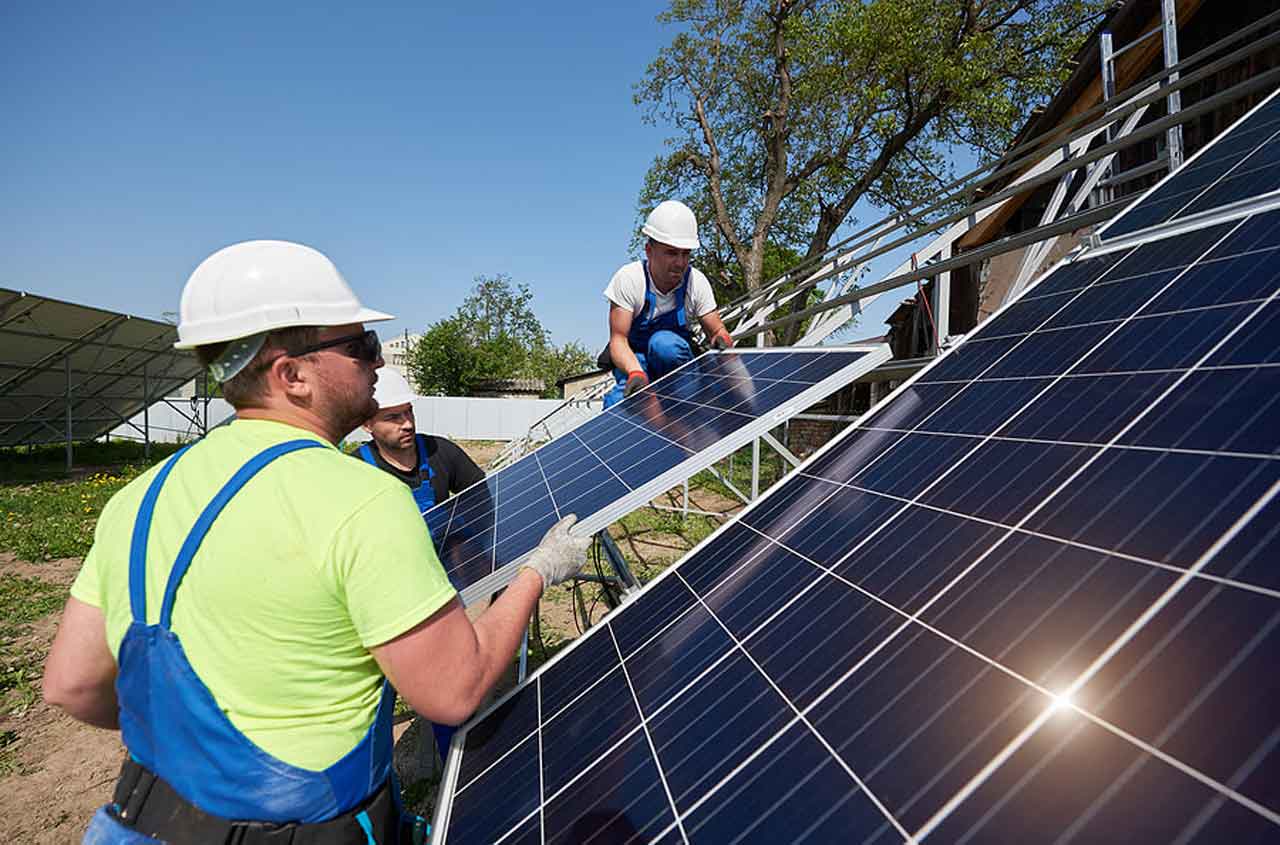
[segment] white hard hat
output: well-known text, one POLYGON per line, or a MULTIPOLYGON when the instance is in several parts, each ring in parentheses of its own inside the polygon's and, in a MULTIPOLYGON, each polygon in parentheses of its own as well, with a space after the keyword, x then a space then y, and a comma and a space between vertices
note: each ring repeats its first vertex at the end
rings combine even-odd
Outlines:
POLYGON ((319 251, 300 244, 282 241, 258 240, 234 244, 212 254, 197 267, 184 286, 180 306, 179 339, 174 347, 182 349, 245 338, 282 328, 298 326, 330 326, 388 320, 392 315, 364 307, 333 263, 319 251))
POLYGON ((374 399, 380 410, 409 403, 422 398, 414 392, 406 378, 397 371, 388 367, 383 367, 378 372, 374 395, 374 399))
POLYGON ((643 235, 661 243, 681 249, 699 249, 697 220, 692 210, 682 203, 674 200, 666 200, 659 204, 648 216, 642 230, 643 235))

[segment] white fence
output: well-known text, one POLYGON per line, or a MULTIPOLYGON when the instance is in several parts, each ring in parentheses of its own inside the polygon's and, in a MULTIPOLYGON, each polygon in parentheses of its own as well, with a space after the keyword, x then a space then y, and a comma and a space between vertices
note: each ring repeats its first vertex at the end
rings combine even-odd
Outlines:
MULTIPOLYGON (((532 425, 560 406, 561 400, 430 397, 413 402, 418 431, 461 440, 512 440, 524 436, 532 425)), ((150 434, 152 442, 170 442, 193 439, 199 431, 190 421, 164 401, 151 406, 148 413, 150 434)), ((233 410, 225 400, 215 398, 209 402, 208 421, 211 428, 231 417, 233 410)), ((143 414, 139 413, 131 421, 137 428, 123 424, 110 432, 111 437, 142 441, 143 414)), ((169 402, 193 416, 197 414, 189 398, 170 398, 169 402)), ((369 439, 363 430, 358 429, 348 437, 355 442, 369 439)))

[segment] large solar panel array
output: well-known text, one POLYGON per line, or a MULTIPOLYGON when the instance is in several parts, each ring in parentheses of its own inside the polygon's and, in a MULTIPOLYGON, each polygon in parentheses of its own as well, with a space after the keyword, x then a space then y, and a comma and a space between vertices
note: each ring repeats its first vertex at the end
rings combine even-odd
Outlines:
POLYGON ((870 370, 889 357, 888 346, 882 345, 800 350, 749 350, 707 353, 655 382, 651 386, 425 513, 425 517, 442 562, 466 603, 486 596, 509 581, 519 563, 559 518, 574 512, 581 519, 577 531, 592 532, 600 529, 870 370))
POLYGON ((437 843, 691 842, 1260 842, 1280 838, 1280 424, 1280 210, 1258 209, 1191 232, 1068 260, 868 416, 456 737, 436 817, 437 843))

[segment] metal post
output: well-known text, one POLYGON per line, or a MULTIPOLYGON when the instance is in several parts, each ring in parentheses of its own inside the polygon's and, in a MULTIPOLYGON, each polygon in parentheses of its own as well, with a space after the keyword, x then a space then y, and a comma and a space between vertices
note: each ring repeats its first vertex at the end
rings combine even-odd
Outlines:
POLYGON ((147 367, 144 363, 142 370, 143 397, 144 405, 143 413, 144 453, 144 460, 150 461, 150 453, 149 408, 150 401, 149 390, 149 384, 147 367))
POLYGON ((70 357, 68 354, 64 359, 65 387, 65 414, 66 418, 65 433, 65 450, 66 470, 68 474, 71 472, 73 464, 72 425, 72 405, 71 382, 70 357))
MULTIPOLYGON (((1112 34, 1107 30, 1100 34, 1101 75, 1103 88, 1102 93, 1103 101, 1108 103, 1116 94, 1116 85, 1112 34)), ((1108 187, 1104 187, 1099 190, 1100 198, 1104 204, 1110 200, 1112 189, 1108 187)), ((1108 123, 1105 132, 1106 143, 1110 143, 1113 139, 1113 127, 1108 123)), ((1104 179, 1110 172, 1110 163, 1104 167, 1102 175, 1104 179)))
MULTIPOLYGON (((932 303, 935 327, 935 342, 932 351, 936 355, 946 346, 949 335, 949 317, 951 294, 951 270, 941 272, 936 278, 933 291, 932 303)), ((939 257, 943 260, 951 257, 951 246, 946 246, 939 257)))
POLYGON ((752 483, 751 498, 753 501, 758 498, 760 482, 759 476, 760 450, 760 438, 753 438, 752 445, 752 483))
MULTIPOLYGON (((1178 55, 1175 0, 1162 0, 1162 11, 1164 58, 1166 68, 1175 66, 1179 62, 1178 55)), ((1176 170, 1182 165, 1183 158, 1182 127, 1178 124, 1167 129, 1167 142, 1170 173, 1176 170)), ((1178 113, 1181 109, 1180 90, 1174 90, 1167 97, 1167 108, 1169 116, 1178 113)), ((1172 84, 1178 80, 1179 74, 1175 71, 1165 80, 1165 84, 1172 84)))
POLYGON ((689 508, 689 481, 686 477, 683 482, 683 495, 682 518, 687 519, 689 508))
POLYGON ((518 683, 522 683, 525 679, 527 671, 527 663, 529 644, 529 626, 526 625, 519 653, 518 683))

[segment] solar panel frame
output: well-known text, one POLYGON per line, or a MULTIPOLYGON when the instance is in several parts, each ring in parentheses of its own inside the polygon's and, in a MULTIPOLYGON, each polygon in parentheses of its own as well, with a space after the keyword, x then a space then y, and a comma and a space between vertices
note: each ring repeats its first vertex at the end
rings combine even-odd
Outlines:
MULTIPOLYGON (((655 496, 728 456, 732 452, 860 377, 892 356, 887 344, 857 344, 799 350, 785 347, 707 352, 704 356, 735 356, 812 355, 816 358, 831 353, 858 354, 857 359, 799 392, 795 396, 768 413, 757 417, 721 440, 691 454, 673 466, 614 500, 611 505, 586 515, 579 514, 579 521, 573 530, 578 535, 593 534, 651 500, 655 496)), ((486 599, 513 579, 522 563, 532 550, 526 552, 486 575, 461 586, 459 593, 464 605, 486 599)), ((427 518, 433 511, 448 514, 448 524, 452 524, 454 513, 467 490, 477 489, 488 482, 483 480, 424 513, 427 518)), ((492 476, 495 484, 509 471, 527 461, 538 461, 538 454, 563 438, 557 438, 492 476)), ((679 379, 695 362, 686 365, 654 381, 649 389, 659 391, 679 379)), ((574 436, 576 429, 561 436, 574 436)), ((637 428, 645 435, 654 433, 637 428)))

